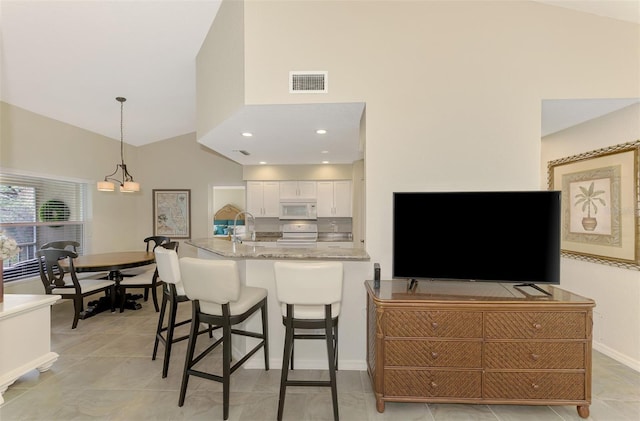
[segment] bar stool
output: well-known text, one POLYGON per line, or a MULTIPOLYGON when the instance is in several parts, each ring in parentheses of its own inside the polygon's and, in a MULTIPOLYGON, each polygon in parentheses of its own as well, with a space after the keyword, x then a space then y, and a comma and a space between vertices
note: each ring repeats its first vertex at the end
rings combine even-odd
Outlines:
POLYGON ((285 327, 285 339, 278 409, 278 421, 282 419, 287 386, 325 386, 331 388, 333 406, 334 420, 339 420, 336 382, 338 331, 338 320, 341 305, 343 276, 343 265, 339 262, 275 262, 274 267, 277 299, 280 303, 285 327), (288 380, 289 363, 292 358, 294 339, 325 339, 327 350, 330 381, 288 380), (324 329, 324 334, 296 334, 294 329, 324 329))
POLYGON ((269 370, 267 318, 267 289, 241 286, 237 262, 229 260, 213 260, 185 257, 180 260, 180 270, 185 293, 192 302, 192 322, 178 406, 183 406, 189 377, 191 375, 223 383, 223 419, 228 419, 229 411, 230 375, 260 349, 264 349, 265 370, 269 370), (223 336, 194 357, 199 323, 222 326, 223 336), (194 369, 195 365, 221 343, 223 347, 223 363, 222 376, 194 369), (260 339, 259 343, 231 366, 231 344, 232 334, 260 339), (261 311, 262 321, 262 334, 232 327, 243 322, 259 310, 261 311))
MULTIPOLYGON (((182 285, 177 251, 179 242, 169 242, 159 246, 155 249, 156 269, 158 277, 163 280, 163 293, 161 306, 153 349, 152 360, 156 359, 159 343, 164 344, 164 356, 163 363, 162 378, 166 378, 168 371, 172 346, 173 344, 189 338, 189 334, 174 338, 174 328, 190 323, 191 319, 184 320, 176 323, 176 319, 178 304, 184 302, 189 302, 182 285), (168 306, 168 318, 166 327, 164 324, 165 314, 168 306)), ((219 326, 214 327, 210 326, 206 329, 201 329, 198 334, 209 332, 209 337, 212 337, 212 331, 219 328, 219 326)))

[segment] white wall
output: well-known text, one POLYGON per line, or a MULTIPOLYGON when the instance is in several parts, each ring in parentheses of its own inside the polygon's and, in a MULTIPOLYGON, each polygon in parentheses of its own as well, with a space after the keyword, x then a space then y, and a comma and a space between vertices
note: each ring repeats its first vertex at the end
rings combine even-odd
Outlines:
MULTIPOLYGON (((604 353, 640 371, 640 303, 640 271, 631 269, 625 269, 567 258, 563 258, 561 269, 561 287, 591 298, 597 302, 594 311, 594 347, 604 353)), ((542 138, 541 161, 543 165, 541 172, 544 176, 541 180, 542 187, 547 184, 547 163, 550 161, 619 144, 640 140, 640 103, 605 116, 542 138)))

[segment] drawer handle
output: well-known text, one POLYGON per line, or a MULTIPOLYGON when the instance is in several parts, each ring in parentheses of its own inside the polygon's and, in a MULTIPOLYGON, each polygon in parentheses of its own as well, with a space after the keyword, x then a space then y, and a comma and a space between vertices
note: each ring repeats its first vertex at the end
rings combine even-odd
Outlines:
POLYGON ((432 322, 431 325, 434 328, 432 329, 437 329, 439 325, 438 324, 437 322, 432 322))
POLYGON ((535 383, 532 383, 531 385, 533 390, 535 391, 539 390, 539 385, 535 383))
POLYGON ((542 327, 540 323, 535 323, 534 322, 533 327, 538 330, 542 328, 540 327, 542 327))
POLYGON ((531 356, 532 360, 537 361, 539 358, 539 354, 532 353, 531 356))
POLYGON ((438 358, 439 354, 436 352, 431 352, 431 355, 433 359, 434 359, 438 358))
POLYGON ((436 385, 438 384, 432 381, 430 385, 431 385, 432 388, 437 388, 438 385, 436 385))

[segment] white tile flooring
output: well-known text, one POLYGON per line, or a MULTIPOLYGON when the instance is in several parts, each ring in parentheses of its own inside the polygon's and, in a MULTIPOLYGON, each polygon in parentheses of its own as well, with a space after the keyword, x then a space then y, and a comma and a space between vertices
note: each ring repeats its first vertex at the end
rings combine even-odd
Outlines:
MULTIPOLYGON (((150 360, 158 315, 150 302, 143 303, 141 310, 111 313, 105 312, 80 322, 77 329, 71 330, 72 306, 68 300, 52 308, 52 349, 61 356, 49 371, 39 374, 35 369, 17 380, 4 394, 5 404, 0 407, 0 421, 32 420, 222 420, 222 389, 219 383, 191 377, 185 403, 182 408, 177 406, 186 341, 174 345, 168 378, 161 379, 162 359, 150 360)), ((340 417, 343 421, 388 420, 504 420, 579 420, 575 406, 541 406, 387 403, 385 413, 378 413, 367 372, 338 371, 338 386, 340 417)), ((589 420, 612 421, 640 421, 640 373, 594 351, 591 414, 589 420)), ((231 376, 230 420, 276 420, 280 371, 280 365, 269 370, 239 369, 231 376)), ((331 420, 333 416, 329 388, 289 387, 287 394, 284 415, 285 420, 331 420)), ((327 377, 325 371, 296 371, 299 376, 327 377)), ((189 317, 190 304, 180 304, 181 316, 189 317)), ((213 353, 208 363, 215 367, 220 354, 213 353)))

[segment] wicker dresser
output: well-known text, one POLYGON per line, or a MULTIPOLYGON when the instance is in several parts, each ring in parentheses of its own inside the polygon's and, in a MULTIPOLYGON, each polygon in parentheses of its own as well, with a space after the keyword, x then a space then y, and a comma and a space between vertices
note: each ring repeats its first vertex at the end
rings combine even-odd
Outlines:
POLYGON ((385 401, 406 402, 546 405, 576 405, 580 417, 588 418, 591 399, 591 350, 593 301, 552 286, 540 286, 551 295, 546 295, 529 287, 516 287, 512 284, 434 281, 421 281, 411 290, 406 280, 383 281, 379 289, 373 289, 373 281, 366 281, 367 299, 367 365, 375 392, 378 412, 384 412, 385 401))

